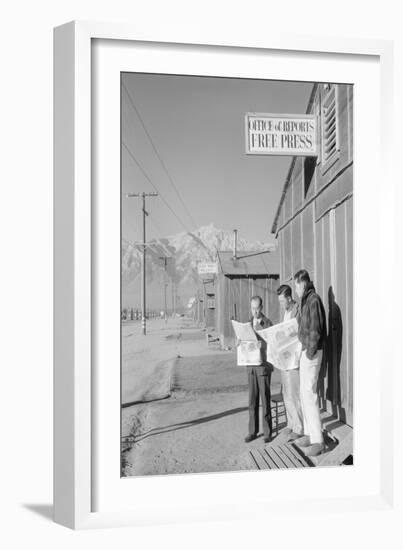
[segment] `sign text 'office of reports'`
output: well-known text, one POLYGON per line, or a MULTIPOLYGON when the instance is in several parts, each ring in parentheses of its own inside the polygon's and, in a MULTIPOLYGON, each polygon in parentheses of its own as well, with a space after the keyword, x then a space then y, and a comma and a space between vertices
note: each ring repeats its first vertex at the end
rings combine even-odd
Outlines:
POLYGON ((317 130, 316 117, 312 115, 273 114, 247 113, 245 118, 246 134, 246 154, 253 154, 280 155, 304 156, 317 156, 317 130))

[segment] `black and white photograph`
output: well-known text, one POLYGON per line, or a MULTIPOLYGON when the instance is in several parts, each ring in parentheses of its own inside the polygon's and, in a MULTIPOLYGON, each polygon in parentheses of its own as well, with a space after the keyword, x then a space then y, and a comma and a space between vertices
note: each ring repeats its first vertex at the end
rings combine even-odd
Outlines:
POLYGON ((402 271, 403 189, 400 165, 403 118, 403 34, 400 2, 387 0, 372 10, 365 0, 257 2, 160 0, 19 1, 2 4, 1 169, 2 268, 1 273, 2 458, 0 547, 6 550, 54 549, 239 550, 308 550, 323 544, 327 550, 398 550, 402 545, 403 490, 402 329, 403 294, 397 281, 402 271))
POLYGON ((353 369, 353 161, 353 84, 326 82, 309 82, 121 72, 121 477, 175 474, 353 466, 353 369))
POLYGON ((2 307, 3 505, 2 547, 9 550, 41 546, 41 550, 132 548, 175 550, 254 550, 263 546, 304 550, 323 544, 327 550, 393 550, 402 547, 403 476, 399 473, 403 448, 401 321, 403 295, 396 281, 402 271, 403 197, 399 165, 403 104, 403 41, 399 4, 388 0, 374 11, 362 0, 306 3, 159 0, 103 2, 91 0, 28 3, 24 0, 4 5, 2 113, 2 232, 3 238, 2 307))

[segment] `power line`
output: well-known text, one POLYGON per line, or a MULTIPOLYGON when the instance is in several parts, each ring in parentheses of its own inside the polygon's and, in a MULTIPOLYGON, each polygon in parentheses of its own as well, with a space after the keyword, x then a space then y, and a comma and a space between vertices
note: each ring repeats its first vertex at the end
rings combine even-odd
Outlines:
POLYGON ((205 243, 190 230, 186 225, 179 217, 166 200, 157 187, 153 182, 135 156, 125 142, 122 139, 122 144, 132 159, 138 167, 144 176, 147 180, 157 192, 164 203, 168 208, 190 236, 194 239, 206 249, 210 258, 212 259, 211 253, 209 249, 205 243))
POLYGON ((153 215, 150 214, 149 216, 149 220, 156 231, 157 230, 162 236, 164 233, 159 225, 160 224, 157 224, 155 219, 153 215))
MULTIPOLYGON (((273 251, 270 249, 266 250, 265 250, 248 254, 244 255, 237 255, 237 259, 240 259, 252 257, 260 255, 264 255, 265 254, 270 253, 273 251)), ((264 263, 264 260, 263 261, 264 263)))
POLYGON ((179 217, 172 208, 169 204, 156 186, 145 171, 141 165, 132 152, 122 139, 122 144, 132 159, 138 167, 146 179, 159 194, 160 197, 164 203, 172 213, 179 222, 185 229, 188 233, 192 233, 185 224, 179 217))
MULTIPOLYGON (((158 253, 163 253, 173 257, 175 255, 175 251, 170 251, 160 238, 156 238, 146 243, 145 243, 147 247, 155 247, 155 248, 159 247, 163 251, 158 253)), ((122 237, 122 242, 133 249, 138 250, 145 244, 144 243, 133 241, 135 242, 131 242, 126 239, 122 237)), ((150 213, 149 214, 150 217, 150 213)))
MULTIPOLYGON (((160 233, 162 235, 158 237, 157 236, 153 238, 153 240, 149 241, 149 244, 153 243, 153 241, 155 241, 160 247, 164 247, 164 251, 166 254, 167 249, 165 244, 162 243, 164 232, 161 227, 156 221, 155 217, 153 216, 155 215, 150 212, 148 212, 148 220, 151 225, 155 231, 160 233)), ((122 243, 124 243, 128 245, 133 247, 137 245, 135 241, 134 243, 123 237, 122 238, 122 243)))
POLYGON ((163 160, 160 155, 150 134, 147 129, 145 124, 139 112, 134 103, 134 101, 130 93, 123 82, 122 86, 126 93, 129 100, 131 106, 135 112, 141 124, 160 163, 167 176, 177 195, 194 226, 196 229, 197 225, 194 219, 182 198, 163 160))

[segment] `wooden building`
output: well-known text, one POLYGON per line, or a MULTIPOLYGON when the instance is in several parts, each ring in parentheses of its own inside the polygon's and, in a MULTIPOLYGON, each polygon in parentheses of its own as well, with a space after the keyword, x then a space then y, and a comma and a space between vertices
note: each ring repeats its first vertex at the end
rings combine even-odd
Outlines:
POLYGON ((324 304, 327 314, 327 345, 321 373, 320 392, 323 406, 349 426, 353 426, 353 85, 314 84, 307 113, 316 115, 318 126, 319 153, 317 157, 293 157, 272 229, 278 239, 280 255, 280 279, 282 283, 291 282, 295 272, 302 268, 307 269, 324 304))
POLYGON ((197 294, 197 302, 198 302, 196 318, 198 323, 208 329, 211 329, 215 327, 215 275, 211 274, 207 277, 200 277, 197 294))
POLYGON ((221 347, 231 347, 234 343, 234 335, 231 320, 246 322, 250 317, 250 300, 252 296, 257 295, 261 296, 263 300, 263 311, 274 323, 279 322, 279 306, 276 291, 278 287, 279 271, 279 256, 277 251, 269 252, 252 251, 239 253, 235 260, 233 252, 217 252, 218 272, 216 278, 216 331, 220 339, 221 347))
POLYGON ((205 326, 204 297, 204 293, 202 285, 199 285, 195 299, 194 307, 195 309, 195 319, 198 325, 203 326, 205 326))

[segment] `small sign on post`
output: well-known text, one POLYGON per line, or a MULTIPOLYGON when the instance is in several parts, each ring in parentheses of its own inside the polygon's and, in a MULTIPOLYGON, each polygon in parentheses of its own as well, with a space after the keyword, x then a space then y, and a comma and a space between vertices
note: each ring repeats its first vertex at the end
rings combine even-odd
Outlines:
POLYGON ((199 262, 198 265, 198 274, 201 275, 216 274, 217 272, 217 263, 215 262, 199 262))
POLYGON ((317 125, 315 115, 272 114, 256 113, 246 113, 245 118, 246 154, 263 155, 315 156, 317 156, 317 125))

